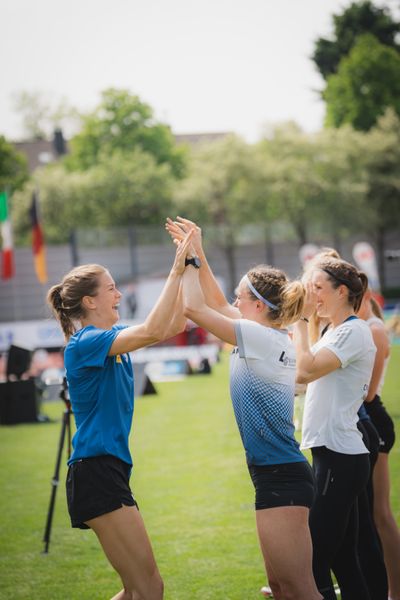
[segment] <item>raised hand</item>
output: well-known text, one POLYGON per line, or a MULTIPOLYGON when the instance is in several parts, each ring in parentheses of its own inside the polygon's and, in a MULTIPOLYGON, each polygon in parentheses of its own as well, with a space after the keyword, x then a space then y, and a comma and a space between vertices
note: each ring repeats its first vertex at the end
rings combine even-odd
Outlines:
POLYGON ((176 251, 174 263, 172 269, 176 271, 181 276, 185 270, 185 260, 190 252, 193 234, 193 230, 189 230, 188 232, 184 234, 181 240, 176 240, 176 251))
POLYGON ((303 317, 309 318, 316 310, 317 299, 317 295, 314 289, 314 285, 311 281, 307 281, 304 286, 306 291, 304 302, 303 313, 303 317))
POLYGON ((166 221, 165 227, 174 242, 181 241, 186 233, 191 230, 193 231, 192 241, 191 242, 194 250, 194 254, 199 255, 200 252, 202 252, 202 239, 201 228, 197 226, 194 222, 184 218, 178 216, 175 222, 168 217, 166 221))

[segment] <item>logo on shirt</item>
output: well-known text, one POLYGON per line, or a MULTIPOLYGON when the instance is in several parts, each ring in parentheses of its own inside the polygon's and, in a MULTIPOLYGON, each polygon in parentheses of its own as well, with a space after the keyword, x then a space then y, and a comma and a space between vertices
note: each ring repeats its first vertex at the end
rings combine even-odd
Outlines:
POLYGON ((279 361, 283 363, 285 365, 283 366, 295 367, 296 365, 296 360, 293 358, 288 357, 285 352, 283 350, 280 356, 279 361))
POLYGON ((122 362, 122 358, 120 354, 117 354, 115 358, 116 359, 116 363, 118 363, 122 364, 123 360, 122 362))

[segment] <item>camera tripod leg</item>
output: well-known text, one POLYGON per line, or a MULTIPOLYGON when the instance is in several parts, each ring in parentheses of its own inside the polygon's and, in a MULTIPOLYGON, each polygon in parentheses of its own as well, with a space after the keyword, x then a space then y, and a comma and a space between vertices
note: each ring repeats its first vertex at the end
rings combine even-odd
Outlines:
POLYGON ((43 553, 47 554, 49 549, 51 529, 52 521, 54 510, 57 489, 59 484, 59 474, 61 461, 65 438, 65 434, 67 433, 68 439, 68 457, 70 453, 70 416, 71 412, 70 409, 66 409, 63 414, 62 424, 55 469, 53 477, 51 482, 52 488, 44 536, 43 541, 45 545, 43 553))

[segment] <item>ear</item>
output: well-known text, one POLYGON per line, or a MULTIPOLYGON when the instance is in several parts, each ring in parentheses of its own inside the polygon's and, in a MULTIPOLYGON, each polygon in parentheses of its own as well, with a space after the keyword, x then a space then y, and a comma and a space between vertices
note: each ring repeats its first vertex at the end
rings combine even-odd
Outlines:
POLYGON ((81 301, 82 307, 86 310, 92 310, 96 308, 96 305, 94 297, 90 296, 86 295, 88 296, 84 296, 81 301))
POLYGON ((346 285, 343 284, 339 286, 339 293, 340 297, 344 298, 348 298, 349 290, 346 285))
POLYGON ((258 312, 262 312, 265 308, 265 304, 260 301, 256 301, 256 308, 258 312))

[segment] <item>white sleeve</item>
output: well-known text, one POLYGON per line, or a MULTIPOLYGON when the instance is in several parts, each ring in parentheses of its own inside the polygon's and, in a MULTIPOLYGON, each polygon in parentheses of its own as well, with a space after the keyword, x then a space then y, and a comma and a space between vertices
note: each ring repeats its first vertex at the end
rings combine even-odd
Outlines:
POLYGON ((323 344, 321 347, 329 349, 337 356, 341 363, 341 367, 344 368, 350 363, 357 359, 365 352, 364 343, 364 337, 359 329, 346 324, 344 324, 335 329, 331 334, 327 344, 323 344))
POLYGON ((239 320, 235 321, 235 330, 240 359, 241 358, 258 359, 264 359, 270 351, 272 342, 269 338, 269 329, 266 327, 256 322, 244 319, 239 320))

